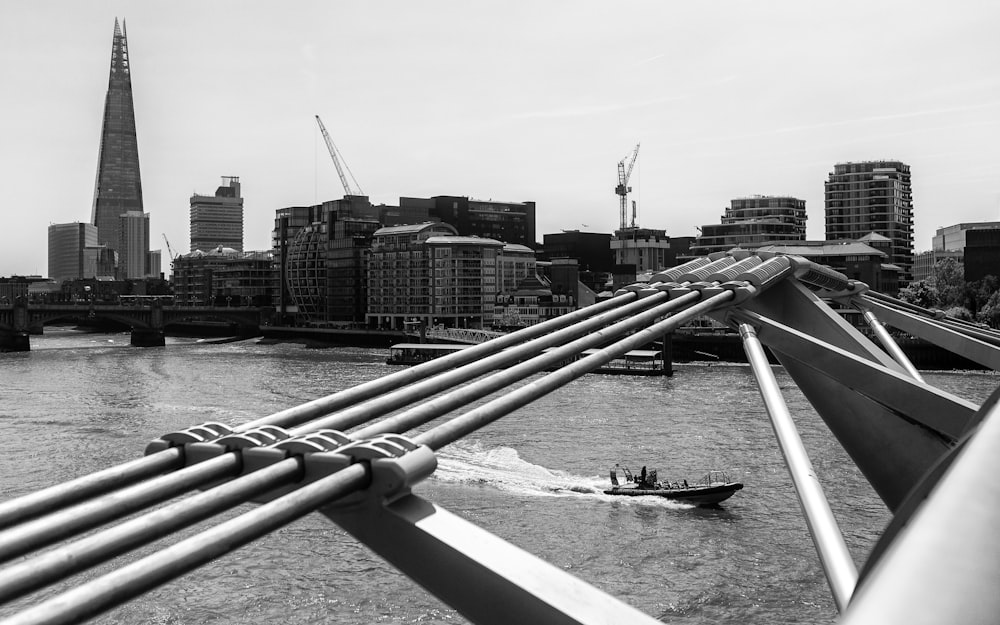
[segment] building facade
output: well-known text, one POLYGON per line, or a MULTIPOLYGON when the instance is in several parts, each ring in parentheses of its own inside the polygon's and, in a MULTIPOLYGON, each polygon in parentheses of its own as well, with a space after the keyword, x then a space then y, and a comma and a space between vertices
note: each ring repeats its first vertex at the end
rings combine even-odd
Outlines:
POLYGON ((455 227, 459 235, 482 237, 531 247, 535 245, 536 206, 534 202, 505 202, 489 200, 479 200, 456 196, 435 196, 431 198, 419 198, 401 197, 399 209, 405 213, 427 210, 431 219, 442 221, 455 227))
POLYGON ((137 212, 143 214, 143 205, 129 59, 125 30, 115 19, 109 82, 105 103, 91 221, 98 229, 98 244, 113 250, 119 259, 137 258, 126 271, 134 278, 146 275, 145 260, 148 250, 148 237, 142 238, 123 237, 121 216, 137 212), (136 250, 129 246, 146 246, 136 250))
POLYGON ((873 232, 885 237, 891 242, 888 262, 900 268, 900 286, 906 286, 912 279, 914 250, 913 241, 913 214, 910 167, 899 160, 837 163, 825 184, 825 235, 827 240, 858 239, 873 232))
POLYGON ((207 252, 200 250, 176 257, 173 262, 172 280, 176 304, 195 306, 269 306, 273 301, 277 287, 277 279, 273 269, 273 257, 270 251, 258 251, 242 252, 221 246, 207 252))
POLYGON ((1000 227, 993 229, 976 229, 968 231, 966 235, 966 243, 964 251, 964 277, 967 282, 976 282, 990 275, 1000 278, 1000 227))
POLYGON ((281 324, 325 326, 365 325, 367 301, 367 267, 371 236, 381 225, 377 218, 387 206, 372 206, 366 196, 346 196, 341 200, 328 201, 318 205, 281 208, 276 211, 275 225, 272 235, 272 250, 279 283, 275 304, 281 324))
MULTIPOLYGON (((381 228, 373 234, 368 274, 368 326, 375 328, 400 330, 411 324, 460 328, 483 328, 492 325, 500 276, 503 272, 505 243, 490 239, 458 235, 454 227, 441 221, 381 228)), ((509 248, 518 259, 523 259, 523 246, 509 248)), ((514 260, 510 266, 516 266, 521 260, 514 260)))
POLYGON ((120 279, 140 279, 150 275, 147 265, 149 258, 149 214, 138 211, 127 211, 120 216, 119 236, 122 244, 119 248, 118 259, 118 270, 117 274, 120 279))
MULTIPOLYGON (((104 248, 98 246, 97 226, 87 223, 74 222, 62 224, 53 224, 48 227, 48 277, 58 283, 79 278, 92 278, 98 275, 98 262, 101 257, 108 258, 104 248)), ((110 266, 104 270, 113 270, 110 266)))
POLYGON ((243 251, 244 223, 244 214, 239 177, 231 176, 223 176, 222 185, 217 188, 214 196, 193 195, 190 199, 190 250, 211 250, 221 246, 239 251, 243 251))
POLYGON ((665 268, 671 257, 670 248, 670 239, 666 234, 664 229, 640 228, 636 227, 616 230, 610 242, 611 249, 614 259, 615 273, 620 273, 622 266, 634 266, 634 270, 628 270, 633 277, 637 273, 665 268))
POLYGON ((341 217, 331 224, 327 256, 327 298, 326 303, 327 319, 332 323, 357 325, 364 324, 367 310, 368 264, 372 237, 381 226, 377 220, 349 217, 341 217))
POLYGON ((437 323, 433 315, 434 307, 435 285, 433 274, 433 259, 425 243, 427 239, 436 236, 457 236, 456 228, 446 223, 428 222, 423 224, 383 227, 373 234, 371 252, 368 268, 368 289, 367 322, 369 326, 381 329, 404 329, 407 322, 421 322, 429 326, 437 323))
POLYGON ((497 288, 499 293, 510 292, 516 289, 522 280, 531 276, 535 275, 537 262, 535 251, 527 246, 509 243, 504 245, 497 267, 497 288))
POLYGON ((1000 229, 1000 222, 984 222, 962 223, 937 229, 935 234, 932 239, 932 251, 953 251, 964 252, 967 244, 967 233, 974 230, 995 230, 1000 229))
POLYGON ((494 309, 493 328, 502 331, 512 331, 540 323, 576 310, 577 304, 572 296, 564 293, 554 292, 553 285, 549 279, 536 273, 523 279, 513 292, 498 295, 494 309))
POLYGON ((612 234, 605 233, 581 232, 577 230, 565 230, 559 233, 543 234, 543 255, 545 260, 553 260, 559 258, 575 258, 580 271, 585 271, 611 273, 615 262, 611 249, 612 234))
POLYGON ((964 263, 964 256, 962 251, 931 250, 917 253, 914 257, 913 276, 913 281, 927 280, 935 276, 935 265, 942 260, 950 258, 964 263))
POLYGON ((783 241, 804 241, 806 237, 806 204, 804 200, 788 196, 774 196, 754 195, 732 200, 719 224, 702 225, 700 234, 690 248, 690 254, 697 256, 737 248, 755 249, 767 243, 783 241))

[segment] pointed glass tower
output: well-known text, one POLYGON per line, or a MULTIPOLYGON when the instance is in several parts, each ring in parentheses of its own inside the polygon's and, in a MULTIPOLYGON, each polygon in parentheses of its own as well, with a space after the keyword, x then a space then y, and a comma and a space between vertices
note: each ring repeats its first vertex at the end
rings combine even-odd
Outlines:
POLYGON ((109 83, 105 104, 91 221, 98 228, 98 242, 116 251, 119 259, 119 278, 142 277, 145 273, 144 260, 148 252, 148 241, 142 250, 129 248, 143 245, 141 237, 124 236, 122 217, 134 212, 143 213, 143 205, 134 110, 126 35, 115 18, 109 83))

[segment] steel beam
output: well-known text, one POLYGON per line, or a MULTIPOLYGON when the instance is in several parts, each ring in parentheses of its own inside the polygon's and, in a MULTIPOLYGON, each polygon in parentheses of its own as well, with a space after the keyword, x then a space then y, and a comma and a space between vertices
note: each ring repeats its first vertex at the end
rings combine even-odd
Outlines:
POLYGON ((863 305, 872 307, 876 310, 880 318, 890 325, 918 337, 979 364, 994 370, 1000 370, 1000 348, 990 343, 946 327, 934 321, 888 305, 877 299, 867 297, 863 299, 863 305))
POLYGON ((477 625, 508 625, 514 623, 543 623, 547 625, 605 625, 610 623, 653 624, 659 621, 434 504, 410 493, 383 507, 369 500, 353 507, 328 506, 320 511, 409 577, 477 625))
POLYGON ((953 462, 919 508, 887 545, 882 556, 859 586, 842 622, 846 625, 877 623, 888 625, 915 625, 949 623, 971 625, 996 623, 1000 610, 1000 532, 1000 482, 992 478, 1000 473, 1000 412, 994 406, 973 435, 969 437, 953 462))
POLYGON ((894 510, 933 464, 945 454, 973 420, 978 406, 911 378, 908 374, 888 368, 833 345, 827 344, 805 333, 748 311, 735 312, 732 317, 753 325, 762 342, 768 346, 887 505, 894 510))

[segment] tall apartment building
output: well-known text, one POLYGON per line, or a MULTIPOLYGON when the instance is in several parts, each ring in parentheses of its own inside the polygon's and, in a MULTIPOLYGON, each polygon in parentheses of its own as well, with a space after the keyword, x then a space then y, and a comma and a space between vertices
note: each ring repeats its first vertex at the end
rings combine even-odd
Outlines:
POLYGON ((148 237, 123 237, 122 225, 131 221, 123 221, 122 216, 135 212, 143 213, 143 205, 131 80, 131 72, 125 31, 115 19, 109 82, 105 103, 91 221, 97 228, 99 244, 115 251, 119 259, 137 258, 127 270, 127 274, 120 272, 118 278, 146 276, 145 260, 148 250, 148 237), (137 250, 130 249, 135 245, 145 246, 137 250))
POLYGON ((217 188, 214 196, 193 195, 190 199, 190 251, 200 250, 209 251, 220 246, 233 249, 239 252, 243 251, 244 221, 243 201, 239 177, 231 176, 223 176, 222 185, 217 188))
POLYGON ((910 166, 895 160, 837 163, 825 184, 825 236, 827 240, 849 239, 858 240, 873 232, 890 239, 890 253, 887 262, 900 268, 900 286, 904 287, 911 281, 914 255, 913 236, 913 215, 910 166))
POLYGON ((804 200, 788 196, 753 195, 748 197, 732 199, 719 224, 702 225, 700 234, 691 246, 690 251, 691 255, 704 255, 717 251, 726 251, 736 247, 755 249, 767 243, 783 241, 804 241, 806 237, 806 206, 804 200))

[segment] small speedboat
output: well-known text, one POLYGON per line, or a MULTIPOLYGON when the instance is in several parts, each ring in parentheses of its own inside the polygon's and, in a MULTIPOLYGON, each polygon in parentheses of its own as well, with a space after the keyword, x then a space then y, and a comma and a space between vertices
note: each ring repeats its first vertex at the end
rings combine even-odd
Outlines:
POLYGON ((727 499, 744 487, 742 483, 731 481, 723 471, 710 471, 700 480, 690 483, 686 480, 672 481, 658 481, 655 468, 647 472, 644 466, 639 475, 633 475, 628 468, 617 464, 610 469, 611 488, 603 491, 606 495, 635 496, 656 496, 700 506, 711 506, 727 499), (622 472, 623 483, 619 481, 618 471, 622 472))

